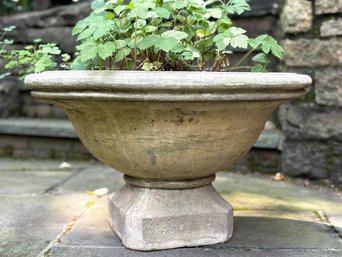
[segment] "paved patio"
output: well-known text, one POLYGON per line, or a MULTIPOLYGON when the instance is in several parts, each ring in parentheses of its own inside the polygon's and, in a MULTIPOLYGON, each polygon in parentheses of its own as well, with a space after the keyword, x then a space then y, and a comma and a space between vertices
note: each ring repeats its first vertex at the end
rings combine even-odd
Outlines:
POLYGON ((234 205, 235 212, 235 232, 233 238, 227 243, 205 247, 189 248, 151 252, 138 252, 125 249, 108 226, 106 218, 107 214, 106 195, 94 195, 94 190, 105 187, 112 191, 118 190, 124 183, 120 174, 95 162, 71 162, 71 168, 61 169, 58 161, 27 161, 0 159, 0 257, 41 257, 45 256, 58 257, 96 257, 206 257, 210 256, 221 257, 333 257, 342 256, 342 194, 323 187, 310 185, 305 188, 304 181, 296 180, 273 181, 269 176, 223 172, 219 174, 214 185, 224 198, 234 205))

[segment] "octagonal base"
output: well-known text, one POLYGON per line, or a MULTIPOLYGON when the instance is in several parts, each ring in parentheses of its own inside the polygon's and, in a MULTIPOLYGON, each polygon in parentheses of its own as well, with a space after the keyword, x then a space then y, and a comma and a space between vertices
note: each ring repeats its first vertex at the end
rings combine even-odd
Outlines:
POLYGON ((119 192, 112 194, 109 198, 109 203, 110 225, 125 246, 131 249, 145 251, 183 247, 188 247, 213 244, 224 242, 231 238, 233 231, 233 211, 231 205, 224 200, 216 191, 211 184, 200 187, 187 189, 177 189, 145 188, 129 185, 125 185, 119 192))

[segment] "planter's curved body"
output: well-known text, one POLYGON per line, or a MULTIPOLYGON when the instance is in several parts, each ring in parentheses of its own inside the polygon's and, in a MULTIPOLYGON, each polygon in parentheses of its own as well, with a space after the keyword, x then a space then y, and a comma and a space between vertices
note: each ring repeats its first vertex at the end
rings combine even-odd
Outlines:
POLYGON ((124 173, 127 184, 122 190, 110 197, 110 211, 112 227, 127 247, 140 250, 160 249, 216 243, 228 240, 232 234, 232 207, 220 198, 211 185, 215 173, 226 168, 242 157, 254 144, 270 114, 283 102, 304 95, 312 80, 306 75, 288 74, 179 72, 100 71, 58 71, 32 75, 26 77, 26 84, 33 89, 33 95, 55 104, 64 109, 74 126, 81 140, 94 156, 104 163, 124 173))

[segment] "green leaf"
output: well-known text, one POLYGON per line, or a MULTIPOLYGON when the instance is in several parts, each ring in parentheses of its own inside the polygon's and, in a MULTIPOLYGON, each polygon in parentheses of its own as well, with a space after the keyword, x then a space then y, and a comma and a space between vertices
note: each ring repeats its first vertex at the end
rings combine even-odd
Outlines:
POLYGON ((209 8, 211 9, 207 9, 207 10, 211 17, 219 19, 222 17, 222 13, 221 9, 215 8, 209 8))
POLYGON ((155 46, 160 49, 166 52, 168 52, 177 45, 177 39, 173 37, 169 37, 165 38, 158 38, 155 43, 155 46))
POLYGON ((104 36, 110 31, 111 27, 111 26, 103 26, 99 27, 94 31, 93 36, 95 40, 96 40, 104 36))
POLYGON ((261 44, 262 51, 267 54, 270 52, 271 48, 272 47, 268 44, 261 44))
POLYGON ((226 42, 228 41, 224 39, 226 39, 224 35, 223 34, 219 34, 215 36, 213 40, 214 40, 216 46, 218 51, 222 51, 223 50, 228 46, 229 42, 226 42))
POLYGON ((56 55, 60 54, 61 52, 61 50, 57 47, 53 45, 45 44, 47 45, 41 45, 40 47, 43 53, 47 54, 56 55))
POLYGON ((54 69, 57 65, 53 60, 51 57, 45 56, 41 58, 34 64, 34 72, 37 73, 47 70, 49 70, 54 69))
POLYGON ((175 1, 174 4, 174 8, 179 10, 180 9, 184 8, 185 6, 186 8, 186 3, 182 1, 175 1))
POLYGON ((77 39, 77 40, 81 40, 86 39, 93 35, 93 34, 97 29, 97 27, 91 27, 89 28, 88 28, 81 33, 77 39))
POLYGON ((14 40, 12 40, 4 39, 3 44, 8 45, 10 45, 14 43, 14 40))
POLYGON ((115 54, 115 62, 118 62, 122 60, 131 53, 131 49, 129 48, 124 48, 120 50, 115 54))
POLYGON ((269 71, 262 65, 260 64, 256 64, 258 65, 253 66, 251 70, 251 72, 265 72, 269 71))
POLYGON ((160 7, 156 7, 154 10, 158 16, 162 18, 167 19, 170 17, 170 13, 167 9, 160 7))
POLYGON ((100 58, 104 60, 113 55, 113 53, 116 49, 116 47, 114 43, 112 42, 107 42, 104 44, 100 44, 98 47, 98 54, 100 58))
POLYGON ((199 30, 196 30, 196 36, 200 37, 201 38, 206 36, 205 30, 201 29, 197 29, 199 30))
POLYGON ((261 42, 257 41, 259 40, 253 39, 249 39, 248 44, 254 49, 258 48, 259 45, 260 47, 261 42))
POLYGON ((260 53, 258 54, 252 58, 252 60, 257 62, 264 63, 269 63, 269 59, 265 53, 260 53))
POLYGON ((42 42, 42 39, 38 38, 36 39, 34 39, 33 42, 37 44, 42 42))
POLYGON ((84 62, 88 60, 94 59, 97 55, 98 51, 98 49, 96 45, 89 45, 89 46, 81 50, 80 55, 80 59, 83 63, 84 62))
POLYGON ((125 40, 117 40, 114 42, 117 49, 120 49, 126 46, 127 44, 125 40))
POLYGON ((9 72, 1 74, 0 75, 0 80, 5 78, 6 77, 11 75, 11 73, 9 72))
POLYGON ((68 54, 62 54, 61 57, 62 57, 62 61, 65 62, 69 61, 71 58, 72 57, 68 54))
POLYGON ((240 48, 247 49, 248 45, 248 37, 244 35, 238 35, 230 39, 230 45, 235 48, 240 48))
POLYGON ((156 28, 158 27, 151 25, 144 27, 145 31, 149 33, 154 32, 158 29, 156 28))
POLYGON ((241 35, 247 32, 246 31, 246 30, 243 29, 238 27, 232 27, 228 29, 227 33, 232 36, 236 36, 241 35))
POLYGON ((8 32, 10 32, 14 30, 15 28, 16 30, 16 26, 9 26, 4 28, 3 27, 3 31, 8 32))
POLYGON ((225 10, 230 14, 237 14, 239 15, 246 11, 252 10, 251 9, 249 3, 248 5, 248 0, 229 0, 228 5, 223 7, 225 8, 225 10))
POLYGON ((184 48, 182 44, 178 42, 177 43, 174 47, 171 47, 173 48, 169 51, 173 53, 178 53, 183 52, 184 48))
POLYGON ((277 44, 278 45, 271 45, 271 51, 273 55, 280 59, 283 59, 284 57, 284 50, 281 46, 277 44))
POLYGON ((175 38, 177 40, 181 40, 189 36, 188 35, 186 32, 185 32, 173 30, 168 30, 161 34, 161 37, 164 38, 175 38))
POLYGON ((261 46, 262 51, 267 54, 271 52, 272 52, 273 55, 280 59, 282 59, 284 56, 284 50, 278 43, 274 38, 268 35, 261 35, 254 39, 250 39, 249 41, 249 45, 253 48, 255 49, 261 46))
POLYGON ((101 7, 105 4, 104 0, 94 0, 93 2, 92 0, 91 7, 93 10, 94 10, 101 7))
POLYGON ((162 64, 161 63, 156 61, 152 63, 148 60, 144 62, 142 68, 142 70, 149 71, 154 70, 158 70, 161 66, 162 64))
POLYGON ((188 61, 192 61, 197 58, 200 58, 201 56, 201 55, 198 51, 197 49, 191 47, 187 47, 185 52, 182 53, 182 56, 184 60, 188 61))
POLYGON ((140 50, 144 50, 153 46, 154 46, 155 43, 160 37, 156 35, 150 35, 145 37, 138 43, 138 47, 140 50))

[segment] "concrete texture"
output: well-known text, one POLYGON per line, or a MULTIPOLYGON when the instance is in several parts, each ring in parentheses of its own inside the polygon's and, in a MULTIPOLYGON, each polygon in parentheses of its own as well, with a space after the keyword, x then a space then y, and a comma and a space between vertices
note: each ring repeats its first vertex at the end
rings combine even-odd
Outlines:
POLYGON ((231 238, 233 231, 233 209, 216 191, 211 185, 193 188, 178 190, 147 188, 143 188, 126 185, 118 192, 109 196, 109 205, 110 225, 125 246, 130 249, 143 251, 207 245, 225 242, 231 238))
POLYGON ((225 172, 219 173, 214 185, 217 191, 234 206, 234 233, 232 239, 226 243, 209 246, 149 252, 139 252, 126 249, 110 228, 107 219, 107 197, 88 192, 107 186, 110 192, 117 192, 124 182, 121 174, 107 167, 93 163, 71 163, 73 168, 66 170, 55 169, 57 161, 24 161, 0 160, 0 175, 0 257, 7 257, 125 257, 207 257, 215 256, 226 257, 230 256, 239 257, 336 257, 342 256, 342 193, 314 185, 304 186, 304 182, 300 180, 292 181, 286 177, 284 181, 272 181, 270 177, 252 174, 243 175, 238 173, 225 172))
MULTIPOLYGON (((0 119, 0 134, 8 135, 29 136, 49 137, 58 138, 68 138, 79 139, 70 121, 68 120, 64 120, 33 118, 7 118, 5 119, 0 119)), ((281 131, 274 128, 265 128, 261 133, 255 144, 253 146, 254 148, 271 149, 278 149, 283 135, 281 131)), ((33 145, 30 147, 34 147, 33 145)))

